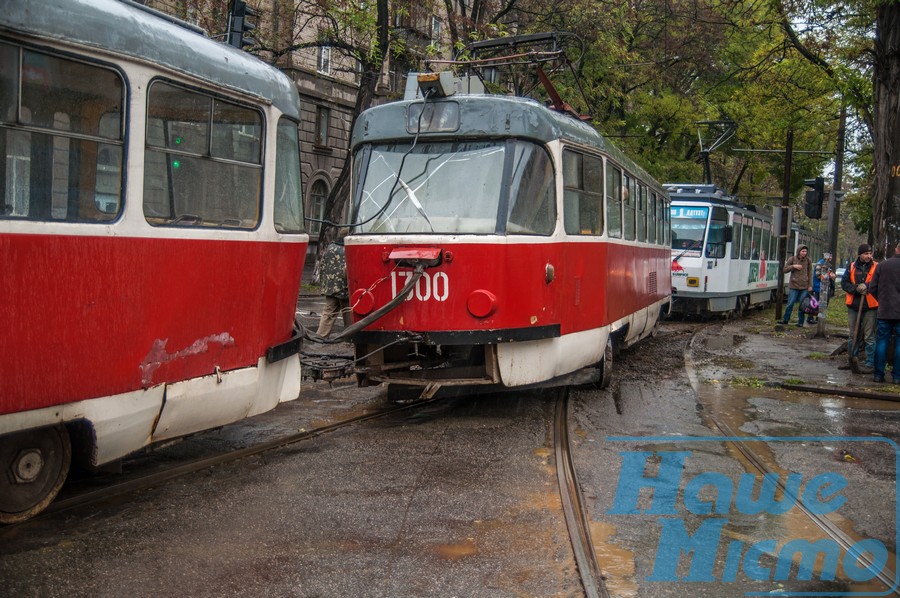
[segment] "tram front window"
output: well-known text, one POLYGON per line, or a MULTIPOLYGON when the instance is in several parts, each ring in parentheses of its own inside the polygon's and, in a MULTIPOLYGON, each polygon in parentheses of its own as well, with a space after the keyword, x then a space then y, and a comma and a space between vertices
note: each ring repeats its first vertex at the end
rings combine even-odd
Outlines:
POLYGON ((695 251, 699 254, 703 246, 709 212, 709 207, 697 207, 671 206, 672 249, 688 252, 695 251))
POLYGON ((365 233, 541 234, 552 234, 556 219, 553 190, 553 174, 548 155, 540 146, 523 141, 418 143, 411 151, 408 144, 375 145, 357 152, 355 173, 356 205, 356 221, 362 223, 358 230, 365 233), (504 172, 511 178, 504 184, 504 172))

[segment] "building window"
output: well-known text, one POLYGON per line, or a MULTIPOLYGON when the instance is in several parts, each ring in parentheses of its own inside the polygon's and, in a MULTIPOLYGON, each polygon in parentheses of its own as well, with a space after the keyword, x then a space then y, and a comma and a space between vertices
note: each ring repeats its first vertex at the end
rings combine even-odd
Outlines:
POLYGON ((319 106, 316 110, 316 119, 314 145, 320 147, 328 147, 328 134, 330 114, 330 109, 325 107, 319 106))
POLYGON ((431 21, 431 37, 434 42, 440 42, 441 23, 440 19, 436 16, 432 16, 431 21))
POLYGON ((310 222, 309 230, 311 234, 316 235, 320 233, 322 226, 322 221, 325 217, 325 205, 328 194, 328 187, 325 181, 320 179, 313 183, 310 192, 310 211, 311 217, 316 220, 310 222))
POLYGON ((319 48, 317 70, 320 74, 329 75, 331 74, 331 47, 327 46, 323 46, 319 48))

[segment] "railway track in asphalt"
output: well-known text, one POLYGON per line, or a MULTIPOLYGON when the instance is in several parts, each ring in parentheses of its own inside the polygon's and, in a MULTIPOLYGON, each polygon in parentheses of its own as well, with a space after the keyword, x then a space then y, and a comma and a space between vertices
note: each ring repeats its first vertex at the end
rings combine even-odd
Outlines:
MULTIPOLYGON (((763 475, 773 474, 779 491, 792 498, 801 511, 824 533, 833 540, 848 554, 854 555, 864 567, 875 567, 869 554, 861 553, 853 549, 856 542, 833 522, 823 515, 813 512, 804 505, 802 500, 792 494, 783 481, 783 477, 766 464, 763 458, 749 446, 748 441, 760 442, 752 436, 740 436, 714 412, 710 405, 704 405, 704 415, 721 434, 725 442, 741 453, 741 454, 751 466, 763 475)), ((695 396, 702 405, 702 389, 693 355, 694 347, 700 333, 695 333, 685 346, 684 355, 685 370, 695 396)), ((883 595, 900 595, 900 589, 896 585, 896 573, 892 571, 885 572, 882 568, 875 577, 888 588, 883 595)), ((814 389, 809 392, 821 392, 821 389, 814 389)))
POLYGON ((609 598, 610 595, 605 585, 590 532, 589 519, 570 450, 567 412, 569 387, 560 387, 557 391, 554 425, 554 451, 556 458, 556 468, 562 505, 575 559, 585 595, 591 598, 609 598))
POLYGON ((73 509, 101 503, 117 497, 151 489, 176 479, 209 469, 213 467, 234 462, 254 456, 277 451, 298 443, 354 425, 414 409, 432 402, 428 400, 408 404, 396 405, 344 419, 312 429, 285 435, 247 447, 193 460, 144 475, 140 475, 117 483, 112 475, 113 483, 56 500, 37 516, 22 522, 0 527, 0 542, 4 535, 32 522, 43 520, 54 514, 73 509))

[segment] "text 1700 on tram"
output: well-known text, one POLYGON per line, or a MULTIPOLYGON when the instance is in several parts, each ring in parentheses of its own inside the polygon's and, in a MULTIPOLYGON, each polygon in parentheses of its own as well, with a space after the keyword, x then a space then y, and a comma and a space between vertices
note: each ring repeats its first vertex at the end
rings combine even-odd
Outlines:
POLYGON ((0 467, 0 522, 16 522, 37 513, 52 500, 66 477, 73 453, 90 467, 108 463, 149 444, 232 422, 270 408, 299 394, 298 341, 292 327, 307 239, 302 227, 298 136, 299 98, 286 76, 248 55, 130 3, 107 0, 44 0, 39 7, 29 2, 8 2, 0 13, 0 143, 6 154, 0 165, 0 296, 0 467))

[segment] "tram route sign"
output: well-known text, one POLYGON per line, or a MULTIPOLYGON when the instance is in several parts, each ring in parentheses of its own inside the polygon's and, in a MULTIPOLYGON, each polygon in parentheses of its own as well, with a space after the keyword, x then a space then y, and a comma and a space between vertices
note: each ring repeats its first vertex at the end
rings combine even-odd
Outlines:
POLYGON ((650 574, 644 580, 653 583, 745 583, 754 588, 746 596, 884 596, 896 592, 900 583, 893 556, 882 539, 850 536, 834 522, 852 520, 849 513, 864 514, 886 503, 893 506, 893 546, 900 540, 897 469, 900 460, 900 447, 892 440, 880 437, 608 437, 607 441, 629 443, 642 449, 619 451, 621 463, 613 504, 606 512, 607 516, 654 518, 659 538, 650 574), (777 450, 792 442, 794 450, 833 451, 834 446, 850 446, 854 443, 884 443, 894 455, 893 499, 865 484, 829 459, 823 469, 821 457, 808 461, 817 471, 776 473, 766 471, 738 474, 704 470, 704 444, 729 442, 749 446, 762 442, 777 450), (731 533, 729 523, 746 519, 769 520, 756 528, 773 537, 748 537, 745 532, 731 533), (868 588, 863 591, 813 591, 817 582, 834 589, 835 583, 868 588), (785 586, 796 582, 805 589, 792 591, 785 586), (804 525, 814 518, 819 525, 804 525), (662 448, 646 449, 657 443, 662 448), (771 584, 771 590, 759 589, 771 584))

